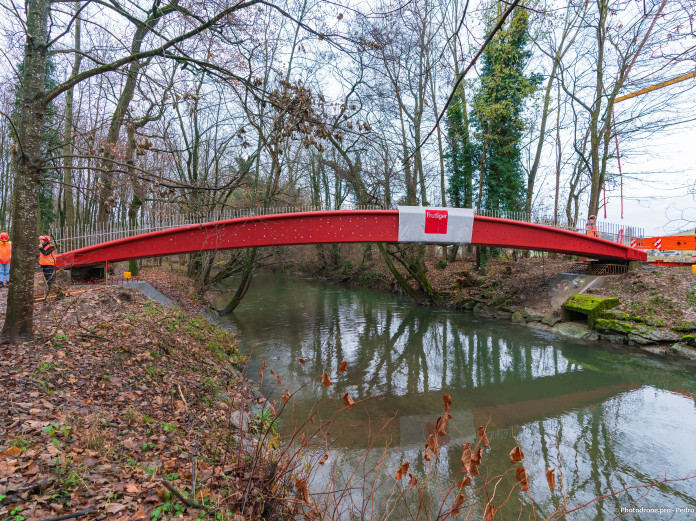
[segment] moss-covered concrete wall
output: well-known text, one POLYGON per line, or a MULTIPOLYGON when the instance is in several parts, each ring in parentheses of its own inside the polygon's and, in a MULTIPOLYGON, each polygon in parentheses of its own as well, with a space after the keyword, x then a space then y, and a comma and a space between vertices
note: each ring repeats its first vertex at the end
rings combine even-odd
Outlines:
POLYGON ((619 305, 619 299, 612 297, 607 298, 588 295, 586 294, 578 294, 570 297, 562 306, 562 317, 564 321, 572 320, 579 315, 583 315, 587 316, 587 323, 591 328, 595 328, 595 323, 602 311, 613 308, 619 305))

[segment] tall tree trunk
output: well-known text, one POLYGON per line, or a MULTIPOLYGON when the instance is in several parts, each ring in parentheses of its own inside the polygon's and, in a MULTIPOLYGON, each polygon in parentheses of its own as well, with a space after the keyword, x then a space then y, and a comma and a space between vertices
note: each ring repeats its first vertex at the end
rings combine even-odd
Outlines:
MULTIPOLYGON (((118 157, 118 141, 121 129, 129 106, 134 96, 138 77, 142 65, 141 61, 134 61, 129 64, 126 82, 111 120, 103 152, 101 183, 99 194, 99 205, 97 219, 99 223, 108 221, 113 204, 114 191, 113 186, 114 162, 118 157)), ((154 28, 160 20, 172 7, 168 6, 157 10, 147 20, 136 29, 131 46, 131 54, 136 54, 140 52, 142 44, 148 32, 154 28)))
POLYGON ((20 112, 18 135, 17 171, 14 184, 12 217, 13 231, 13 257, 10 269, 10 286, 7 299, 7 311, 0 339, 2 343, 14 343, 32 338, 33 334, 34 280, 34 268, 37 254, 39 213, 38 196, 42 170, 42 153, 41 148, 45 110, 44 95, 46 70, 49 0, 26 0, 27 18, 25 53, 23 63, 23 75, 19 90, 20 112))
POLYGON ((596 30, 596 35, 598 44, 596 74, 596 87, 594 101, 590 117, 590 163, 591 167, 590 176, 591 180, 588 215, 598 215, 600 195, 604 184, 604 176, 600 166, 600 149, 601 139, 600 122, 604 89, 604 49, 606 41, 606 21, 608 14, 608 4, 604 1, 598 1, 599 21, 596 30))
POLYGON ((405 125, 403 117, 403 111, 399 105, 401 129, 401 135, 404 171, 406 190, 406 204, 416 206, 417 204, 416 190, 415 183, 416 185, 415 176, 412 172, 411 163, 409 159, 408 144, 405 125))
POLYGON ((557 147, 556 170, 556 177, 554 207, 554 224, 558 225, 558 207, 559 201, 560 181, 562 150, 560 136, 560 115, 561 107, 560 84, 560 79, 557 83, 557 89, 558 103, 556 123, 556 143, 557 147))
POLYGON ((545 139, 546 126, 549 113, 549 108, 551 96, 551 92, 557 69, 560 57, 555 57, 553 63, 552 70, 545 89, 544 100, 538 141, 533 165, 528 175, 527 191, 524 211, 531 215, 534 187, 536 176, 540 162, 543 146, 545 139))
MULTIPOLYGON (((447 207, 446 194, 445 169, 444 158, 444 152, 441 127, 439 121, 437 124, 437 137, 439 157, 441 205, 443 207, 447 207)), ((433 114, 436 121, 439 115, 437 103, 437 93, 434 81, 434 77, 431 73, 430 79, 431 99, 433 107, 433 114)), ((446 248, 443 248, 443 256, 446 256, 446 248)))
MULTIPOLYGON (((63 186, 64 191, 63 198, 63 226, 73 226, 75 222, 75 215, 72 186, 73 185, 72 172, 73 136, 74 130, 73 117, 73 108, 74 86, 66 92, 65 111, 65 122, 63 142, 63 186)), ((71 76, 75 76, 79 73, 82 56, 80 52, 81 40, 81 20, 78 15, 75 20, 75 36, 74 45, 76 49, 71 76)), ((74 9, 76 14, 80 12, 81 2, 76 0, 74 9)))
MULTIPOLYGON (((128 218, 129 226, 133 229, 137 228, 137 216, 143 204, 144 195, 142 185, 138 179, 135 170, 135 150, 136 146, 135 137, 135 128, 131 123, 127 128, 127 141, 125 155, 125 161, 127 165, 127 169, 131 179, 133 194, 128 210, 128 218)), ((129 259, 129 271, 134 277, 139 274, 140 265, 138 259, 129 259)))

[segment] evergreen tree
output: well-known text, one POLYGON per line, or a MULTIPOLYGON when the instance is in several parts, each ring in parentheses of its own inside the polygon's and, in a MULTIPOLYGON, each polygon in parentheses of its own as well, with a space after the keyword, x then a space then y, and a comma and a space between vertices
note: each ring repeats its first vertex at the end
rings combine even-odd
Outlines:
MULTIPOLYGON (((50 228, 57 220, 56 188, 61 180, 61 171, 54 167, 54 162, 46 162, 40 185, 39 196, 40 228, 44 233, 48 233, 50 228)), ((55 104, 52 102, 47 105, 44 122, 43 137, 43 158, 48 158, 59 153, 61 145, 60 126, 60 119, 55 104)), ((46 92, 57 85, 55 78, 55 65, 50 54, 47 59, 46 82, 46 92)))
POLYGON ((478 188, 479 206, 488 210, 519 211, 524 207, 526 185, 521 164, 520 142, 524 129, 522 114, 525 99, 532 94, 540 80, 538 75, 525 76, 524 69, 532 53, 527 48, 529 38, 528 27, 528 10, 518 8, 512 15, 511 20, 497 34, 483 52, 480 85, 474 96, 471 122, 477 131, 476 135, 480 153, 477 161, 479 170, 478 188))
MULTIPOLYGON (((40 182, 38 195, 40 218, 39 227, 40 233, 48 233, 52 224, 56 222, 57 215, 54 190, 57 182, 60 181, 60 172, 52 166, 52 162, 46 162, 40 182)), ((61 143, 56 105, 52 102, 47 105, 44 120, 42 140, 42 156, 46 159, 55 154, 61 143)), ((57 85, 55 78, 55 65, 51 56, 46 59, 46 73, 45 90, 50 90, 57 85)), ((19 100, 17 95, 19 91, 19 83, 15 88, 15 105, 12 117, 16 128, 18 128, 19 107, 19 100)), ((20 76, 23 76, 23 64, 18 64, 17 68, 20 76)), ((12 135, 16 138, 13 131, 12 135)))
POLYGON ((445 156, 449 173, 449 179, 448 194, 450 198, 450 204, 455 207, 471 208, 473 204, 473 176, 475 169, 475 147, 470 138, 468 120, 465 103, 461 93, 457 91, 448 108, 446 118, 446 125, 448 137, 448 150, 445 156))

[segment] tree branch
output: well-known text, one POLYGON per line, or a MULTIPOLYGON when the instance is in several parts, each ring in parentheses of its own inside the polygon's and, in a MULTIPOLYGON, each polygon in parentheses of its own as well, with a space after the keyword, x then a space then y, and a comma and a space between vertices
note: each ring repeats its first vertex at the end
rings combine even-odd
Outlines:
POLYGON ((201 33, 205 31, 232 13, 257 4, 262 0, 249 0, 227 8, 221 11, 206 22, 178 36, 167 41, 161 45, 153 49, 132 54, 104 65, 90 69, 71 78, 60 84, 46 93, 42 101, 44 108, 55 98, 75 85, 86 79, 108 72, 116 70, 125 65, 154 56, 164 55, 167 50, 175 45, 201 33))

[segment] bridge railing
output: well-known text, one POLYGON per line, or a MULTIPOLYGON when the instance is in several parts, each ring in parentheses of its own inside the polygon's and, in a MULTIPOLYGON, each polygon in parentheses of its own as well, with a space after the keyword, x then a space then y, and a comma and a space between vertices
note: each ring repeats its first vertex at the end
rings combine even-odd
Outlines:
POLYGON ((303 205, 301 206, 291 206, 260 208, 234 208, 189 214, 171 215, 156 215, 148 214, 139 218, 137 223, 125 222, 116 222, 98 223, 87 225, 82 224, 73 226, 53 229, 49 232, 60 252, 70 251, 114 240, 166 229, 217 221, 283 213, 292 213, 335 210, 375 210, 384 208, 374 205, 344 205, 339 208, 303 205))
MULTIPOLYGON (((343 205, 339 208, 303 205, 261 208, 234 208, 191 214, 169 215, 159 215, 147 214, 140 217, 137 223, 125 222, 113 222, 82 225, 54 229, 49 232, 61 253, 118 239, 155 231, 208 222, 281 213, 287 213, 338 210, 374 210, 386 208, 375 205, 365 205, 361 206, 343 205)), ((478 210, 475 214, 483 216, 502 218, 551 226, 585 234, 585 220, 580 219, 576 225, 571 225, 565 220, 554 221, 553 217, 534 213, 478 210)), ((629 245, 632 238, 642 238, 644 234, 643 229, 601 221, 597 223, 598 236, 611 241, 629 245)))
MULTIPOLYGON (((508 219, 539 224, 581 233, 586 233, 586 228, 587 220, 580 218, 575 224, 569 223, 565 216, 556 218, 552 216, 536 213, 531 214, 526 212, 502 211, 497 210, 493 211, 483 210, 475 210, 476 215, 508 219)), ((607 240, 629 246, 631 243, 631 239, 639 239, 644 237, 644 228, 629 226, 603 221, 597 221, 596 225, 598 237, 607 240)))

